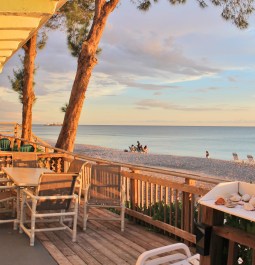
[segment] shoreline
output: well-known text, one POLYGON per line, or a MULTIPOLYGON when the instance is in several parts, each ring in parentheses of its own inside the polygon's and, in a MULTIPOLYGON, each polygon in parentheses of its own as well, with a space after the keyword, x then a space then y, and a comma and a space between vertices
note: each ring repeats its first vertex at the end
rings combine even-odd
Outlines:
MULTIPOLYGON (((74 152, 78 154, 89 156, 93 158, 97 158, 115 162, 132 164, 140 166, 146 166, 190 173, 197 174, 205 177, 219 178, 223 180, 251 182, 255 184, 255 164, 251 165, 246 163, 239 163, 232 160, 225 160, 210 158, 206 158, 186 156, 167 155, 161 154, 124 152, 124 150, 116 149, 94 145, 82 144, 75 144, 74 152)), ((45 140, 54 147, 55 141, 45 140)))
POLYGON ((141 153, 125 152, 122 150, 115 149, 98 146, 81 144, 76 144, 73 152, 97 158, 108 160, 114 162, 126 163, 154 167, 158 167, 164 169, 176 170, 189 172, 196 173, 207 176, 220 178, 225 180, 240 181, 251 182, 255 183, 255 176, 254 172, 255 168, 255 165, 251 165, 244 163, 243 164, 232 161, 222 160, 218 159, 181 156, 158 154, 146 153, 148 154, 141 153))

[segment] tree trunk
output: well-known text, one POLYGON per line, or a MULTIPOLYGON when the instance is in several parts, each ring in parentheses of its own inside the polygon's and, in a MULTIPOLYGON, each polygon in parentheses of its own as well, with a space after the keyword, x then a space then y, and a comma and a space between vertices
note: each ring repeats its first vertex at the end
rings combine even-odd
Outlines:
POLYGON ((56 147, 72 152, 74 147, 74 143, 75 141, 78 124, 84 101, 87 89, 93 68, 94 68, 97 62, 96 56, 96 52, 107 21, 108 16, 115 8, 119 1, 120 0, 112 0, 107 2, 106 0, 95 0, 95 14, 93 19, 93 23, 88 36, 87 40, 84 41, 82 47, 78 60, 77 70, 71 93, 69 103, 65 115, 62 128, 57 141, 56 147))
POLYGON ((22 121, 22 138, 29 140, 31 140, 32 136, 32 107, 35 99, 34 88, 33 89, 34 83, 34 69, 35 65, 36 49, 37 34, 34 34, 30 40, 29 40, 24 48, 25 49, 24 68, 25 73, 24 74, 23 100, 22 121))

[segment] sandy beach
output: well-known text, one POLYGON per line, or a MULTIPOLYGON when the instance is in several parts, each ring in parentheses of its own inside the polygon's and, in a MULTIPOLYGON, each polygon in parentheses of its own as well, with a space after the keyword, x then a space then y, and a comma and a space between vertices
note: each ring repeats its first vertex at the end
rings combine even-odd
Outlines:
POLYGON ((134 164, 139 165, 144 165, 154 167, 159 167, 176 170, 181 170, 190 171, 196 173, 202 174, 229 180, 237 180, 249 182, 255 182, 255 166, 247 163, 237 163, 233 161, 230 161, 214 159, 208 158, 210 159, 195 157, 176 156, 170 155, 164 155, 148 153, 149 154, 139 153, 124 152, 124 150, 120 150, 90 145, 85 145, 77 144, 74 151, 78 153, 93 157, 94 158, 98 158, 116 162, 121 162, 134 164))

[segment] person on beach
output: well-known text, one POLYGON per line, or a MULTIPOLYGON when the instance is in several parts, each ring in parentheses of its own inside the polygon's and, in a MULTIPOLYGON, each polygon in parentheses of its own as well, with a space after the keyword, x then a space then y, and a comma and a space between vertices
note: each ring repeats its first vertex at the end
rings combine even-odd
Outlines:
POLYGON ((132 144, 130 148, 129 146, 129 148, 131 152, 135 152, 136 151, 136 147, 132 144))
POLYGON ((146 144, 143 149, 144 154, 145 153, 148 153, 148 148, 146 144))
POLYGON ((210 152, 206 151, 206 158, 209 158, 209 153, 210 152))
POLYGON ((138 152, 142 150, 142 146, 138 140, 137 142, 137 150, 138 152))

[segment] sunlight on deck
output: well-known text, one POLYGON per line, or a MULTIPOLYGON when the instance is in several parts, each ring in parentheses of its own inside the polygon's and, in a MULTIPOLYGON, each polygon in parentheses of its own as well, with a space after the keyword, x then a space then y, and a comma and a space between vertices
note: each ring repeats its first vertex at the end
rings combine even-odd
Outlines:
MULTIPOLYGON (((175 243, 177 242, 166 236, 154 232, 148 228, 136 224, 130 221, 126 221, 125 227, 125 231, 121 233, 119 222, 111 222, 92 220, 88 221, 88 228, 84 233, 81 228, 81 221, 80 219, 77 236, 77 243, 72 243, 69 233, 64 231, 41 233, 38 236, 44 246, 59 264, 64 264, 68 265, 75 264, 102 264, 106 265, 117 264, 127 264, 134 265, 140 254, 147 250, 175 243)), ((96 216, 107 215, 107 216, 115 214, 105 210, 93 209, 92 214, 96 216)))

